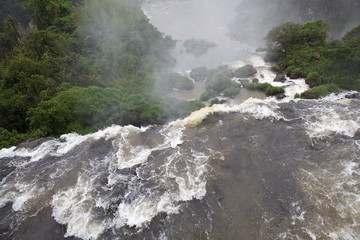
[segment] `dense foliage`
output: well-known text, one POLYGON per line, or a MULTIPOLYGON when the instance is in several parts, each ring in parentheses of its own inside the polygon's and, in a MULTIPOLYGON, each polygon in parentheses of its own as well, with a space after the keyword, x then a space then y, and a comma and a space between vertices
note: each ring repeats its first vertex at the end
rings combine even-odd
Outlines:
MULTIPOLYGON (((112 124, 132 124, 137 126, 163 123, 166 119, 181 117, 201 107, 202 103, 197 101, 187 102, 161 97, 163 89, 157 89, 155 84, 158 77, 173 60, 168 51, 176 44, 169 36, 165 36, 150 24, 140 9, 138 1, 116 0, 101 1, 97 0, 70 1, 66 0, 29 0, 25 1, 15 1, 13 6, 6 1, 0 2, 7 12, 16 16, 3 16, 5 11, 0 11, 3 28, 0 35, 0 148, 15 144, 29 137, 57 136, 72 131, 83 133, 91 132, 112 124), (27 28, 30 15, 35 28, 27 28), (28 19, 17 19, 22 13, 27 14, 28 19)), ((167 88, 189 89, 193 87, 192 81, 177 74, 168 73, 163 80, 168 84, 167 88)))
POLYGON ((328 31, 329 27, 321 20, 308 22, 302 25, 293 23, 286 23, 273 29, 267 34, 266 38, 268 50, 264 60, 278 62, 279 67, 286 70, 288 76, 293 77, 302 77, 306 78, 306 83, 313 87, 323 84, 335 84, 342 88, 352 90, 360 90, 360 26, 357 27, 346 33, 342 40, 334 40, 327 42, 328 31))
POLYGON ((238 15, 230 27, 233 36, 242 41, 247 41, 253 44, 259 44, 268 31, 276 26, 289 22, 293 22, 302 24, 309 21, 314 21, 322 19, 331 26, 331 36, 336 38, 342 36, 344 32, 359 24, 360 24, 360 2, 356 0, 273 0, 242 0, 237 9, 238 15))
POLYGON ((244 66, 239 68, 234 71, 235 77, 240 78, 247 78, 257 73, 257 70, 251 65, 246 65, 244 66))
POLYGON ((324 97, 332 93, 336 93, 339 92, 339 88, 336 85, 332 84, 325 84, 327 85, 323 85, 315 87, 302 93, 301 93, 300 97, 306 99, 317 99, 321 97, 324 97))
POLYGON ((283 87, 275 87, 268 83, 251 83, 247 80, 243 80, 245 81, 242 81, 242 86, 250 90, 262 91, 263 92, 268 96, 274 96, 281 93, 285 93, 285 91, 283 87))

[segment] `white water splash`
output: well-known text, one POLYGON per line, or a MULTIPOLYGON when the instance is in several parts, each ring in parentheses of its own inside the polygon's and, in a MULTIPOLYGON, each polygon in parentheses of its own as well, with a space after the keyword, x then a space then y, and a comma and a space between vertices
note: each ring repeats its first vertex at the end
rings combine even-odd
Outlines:
POLYGON ((339 106, 333 105, 331 107, 327 107, 322 105, 319 105, 314 107, 309 108, 310 114, 305 115, 306 117, 306 123, 305 123, 307 134, 312 138, 322 138, 327 137, 331 135, 338 134, 353 137, 360 127, 360 111, 354 111, 349 109, 348 106, 344 105, 339 106))

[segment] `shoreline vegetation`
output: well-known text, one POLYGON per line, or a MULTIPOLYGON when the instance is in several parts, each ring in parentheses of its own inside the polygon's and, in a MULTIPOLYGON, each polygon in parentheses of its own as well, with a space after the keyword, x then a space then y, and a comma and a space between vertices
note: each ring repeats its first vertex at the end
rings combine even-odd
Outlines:
MULTIPOLYGON (((234 70, 222 65, 216 69, 198 68, 191 70, 190 78, 168 70, 177 61, 169 54, 176 42, 172 38, 161 33, 151 24, 141 10, 139 1, 109 0, 105 4, 99 0, 16 0, 11 2, 4 1, 5 7, 0 12, 2 23, 0 37, 0 148, 11 147, 31 138, 58 137, 65 133, 76 132, 84 135, 114 124, 141 126, 163 124, 168 121, 187 116, 192 112, 204 107, 204 102, 210 102, 210 105, 225 102, 216 98, 220 96, 234 98, 239 94, 242 87, 263 92, 268 96, 284 97, 284 88, 270 85, 251 78, 257 71, 251 64, 234 70), (190 90, 194 88, 194 81, 206 81, 206 89, 199 100, 186 101, 165 97, 168 92, 175 90, 190 90), (4 16, 7 10, 15 16, 4 16)), ((332 92, 338 92, 339 88, 360 91, 360 25, 346 33, 342 39, 327 41, 330 26, 321 20, 300 24, 289 22, 274 28, 265 36, 266 46, 260 50, 266 50, 265 61, 276 62, 272 69, 277 73, 278 81, 283 81, 286 75, 291 78, 305 78, 311 89, 303 93, 298 93, 295 97, 312 99, 322 97, 332 92)), ((183 43, 189 53, 200 55, 216 45, 201 39, 189 39, 183 43)))
POLYGON ((327 41, 329 25, 321 20, 307 22, 303 24, 298 24, 290 22, 281 25, 269 31, 265 38, 266 42, 266 54, 264 60, 268 62, 275 62, 274 70, 280 73, 285 72, 288 77, 293 78, 305 78, 305 82, 312 88, 304 93, 299 93, 301 98, 318 98, 334 92, 338 92, 339 88, 347 90, 351 90, 360 91, 360 25, 347 32, 341 39, 327 41))
POLYGON ((38 138, 51 136, 56 138, 65 133, 74 132, 82 134, 94 132, 112 124, 141 126, 162 124, 170 120, 186 116, 204 105, 199 101, 186 101, 165 97, 164 92, 174 89, 190 89, 194 86, 192 80, 175 73, 169 73, 166 69, 175 61, 168 51, 175 46, 175 41, 157 30, 144 15, 138 1, 111 0, 104 3, 99 0, 66 1, 62 0, 16 0, 2 3, 8 7, 1 9, 0 56, 0 148, 10 147, 31 138, 38 138))

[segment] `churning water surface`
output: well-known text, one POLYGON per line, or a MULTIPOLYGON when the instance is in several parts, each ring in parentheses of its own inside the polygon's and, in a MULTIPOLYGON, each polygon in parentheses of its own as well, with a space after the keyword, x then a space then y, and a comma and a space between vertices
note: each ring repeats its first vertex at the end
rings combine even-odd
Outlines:
MULTIPOLYGON (((0 239, 247 239, 360 239, 360 168, 359 164, 360 148, 360 101, 356 99, 345 99, 345 94, 333 95, 321 100, 294 100, 292 95, 308 88, 303 79, 285 81, 287 98, 281 101, 271 98, 262 99, 250 98, 244 102, 235 100, 226 104, 203 108, 187 117, 162 126, 142 128, 130 126, 113 126, 89 135, 65 134, 58 140, 49 140, 34 148, 14 148, 0 150, 0 239)), ((166 13, 175 22, 186 4, 198 4, 197 0, 151 1, 143 9, 153 21, 166 13)), ((240 53, 238 59, 217 59, 221 63, 226 62, 235 67, 251 62, 264 77, 258 79, 263 82, 271 82, 274 76, 259 55, 250 53, 246 59, 240 53)), ((154 23, 162 32, 161 25, 154 23)), ((188 67, 180 64, 179 69, 188 67)))

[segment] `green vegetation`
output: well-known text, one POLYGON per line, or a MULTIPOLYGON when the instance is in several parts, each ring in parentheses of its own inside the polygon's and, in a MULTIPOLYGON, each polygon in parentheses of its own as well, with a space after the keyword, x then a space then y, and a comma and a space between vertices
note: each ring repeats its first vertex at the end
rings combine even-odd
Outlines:
POLYGON ((206 90, 203 94, 202 92, 202 95, 200 97, 200 101, 205 102, 203 101, 207 101, 212 98, 216 96, 217 95, 215 91, 211 89, 206 90))
POLYGON ((253 90, 265 92, 265 94, 269 96, 273 96, 281 93, 285 93, 285 92, 284 88, 280 87, 275 87, 271 85, 268 83, 251 83, 247 80, 246 80, 242 82, 243 87, 244 87, 250 90, 253 90))
POLYGON ((176 44, 169 36, 165 36, 149 23, 136 1, 118 0, 110 0, 105 2, 98 0, 84 0, 77 6, 74 1, 56 0, 27 0, 23 9, 22 1, 1 1, 0 19, 2 23, 0 38, 0 148, 16 144, 30 137, 58 136, 73 131, 84 133, 92 132, 112 124, 130 124, 137 125, 160 124, 167 120, 185 116, 204 105, 199 101, 186 102, 170 98, 162 97, 164 88, 156 89, 157 77, 165 74, 165 88, 191 89, 194 85, 191 80, 175 73, 170 73, 165 70, 171 60, 169 50, 176 44), (24 31, 31 16, 35 28, 24 31), (15 16, 4 16, 4 9, 15 16), (19 18, 23 13, 25 21, 19 18))
POLYGON ((266 89, 265 94, 269 96, 274 96, 281 93, 285 93, 285 92, 284 88, 280 87, 270 86, 266 89))
POLYGON ((190 40, 186 40, 183 45, 188 53, 192 53, 196 55, 200 55, 205 53, 209 48, 217 46, 216 45, 216 44, 212 42, 209 42, 205 40, 201 39, 188 39, 190 40))
POLYGON ((155 89, 165 92, 165 93, 175 88, 179 90, 190 90, 194 88, 194 82, 190 79, 189 78, 178 73, 171 72, 167 71, 162 71, 158 76, 157 81, 155 85, 155 89))
POLYGON ((352 26, 357 26, 360 22, 360 5, 358 0, 276 0, 242 0, 237 9, 238 15, 229 27, 232 35, 240 41, 246 41, 253 44, 262 44, 263 37, 271 29, 287 22, 293 22, 302 24, 306 22, 322 19, 331 26, 331 37, 336 38, 341 37, 342 33, 347 30, 352 26))
POLYGON ((306 77, 306 83, 313 87, 323 84, 335 84, 342 88, 350 90, 360 90, 360 70, 358 66, 360 66, 360 26, 357 27, 350 31, 340 40, 334 40, 326 43, 329 27, 321 20, 308 22, 302 25, 289 22, 273 29, 267 34, 266 38, 268 49, 266 59, 276 60, 280 68, 286 69, 287 73, 291 78, 306 77))
POLYGON ((243 87, 244 87, 250 90, 255 90, 265 92, 267 88, 271 86, 269 83, 251 83, 247 80, 246 80, 242 82, 243 87))
POLYGON ((240 92, 240 85, 235 85, 231 87, 224 90, 223 93, 225 97, 228 97, 233 98, 237 96, 240 92))
POLYGON ((251 76, 257 73, 257 70, 251 65, 246 65, 244 66, 239 68, 234 71, 235 77, 240 78, 246 78, 251 76))
POLYGON ((317 99, 321 97, 324 97, 332 93, 333 93, 339 92, 339 88, 336 85, 332 84, 326 84, 328 85, 323 85, 315 87, 302 93, 301 92, 300 98, 307 99, 317 99))
POLYGON ((211 107, 212 106, 216 104, 221 104, 221 101, 217 98, 213 98, 215 99, 212 99, 209 106, 211 107))
POLYGON ((322 79, 320 74, 317 72, 310 72, 306 78, 306 83, 311 87, 313 87, 321 84, 322 83, 322 79))

